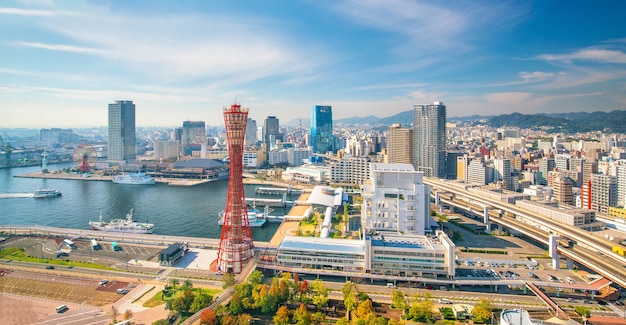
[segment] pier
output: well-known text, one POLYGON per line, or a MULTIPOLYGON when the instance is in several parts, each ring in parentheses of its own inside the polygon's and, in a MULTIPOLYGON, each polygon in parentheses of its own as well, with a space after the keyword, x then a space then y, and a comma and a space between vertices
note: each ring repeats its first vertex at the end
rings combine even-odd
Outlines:
POLYGON ((291 186, 290 186, 286 188, 266 187, 258 187, 256 188, 256 192, 257 194, 270 195, 281 195, 285 194, 289 195, 294 194, 300 194, 303 192, 302 191, 295 189, 291 188, 291 186))
POLYGON ((294 201, 290 201, 286 199, 286 192, 283 196, 282 199, 278 199, 256 198, 247 198, 245 199, 248 204, 252 206, 260 205, 262 206, 264 205, 272 207, 283 207, 292 206, 294 203, 294 201))

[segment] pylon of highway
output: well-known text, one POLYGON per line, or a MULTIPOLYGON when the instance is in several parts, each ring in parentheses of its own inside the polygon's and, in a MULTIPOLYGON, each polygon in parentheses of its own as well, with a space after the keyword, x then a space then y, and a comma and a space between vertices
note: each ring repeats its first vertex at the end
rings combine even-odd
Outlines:
POLYGON ((217 258, 217 267, 219 271, 237 274, 242 272, 243 267, 253 256, 254 245, 247 213, 242 174, 242 161, 246 128, 247 124, 248 108, 242 108, 239 104, 234 104, 229 107, 224 107, 223 113, 226 130, 230 167, 227 199, 223 217, 224 218, 217 258))

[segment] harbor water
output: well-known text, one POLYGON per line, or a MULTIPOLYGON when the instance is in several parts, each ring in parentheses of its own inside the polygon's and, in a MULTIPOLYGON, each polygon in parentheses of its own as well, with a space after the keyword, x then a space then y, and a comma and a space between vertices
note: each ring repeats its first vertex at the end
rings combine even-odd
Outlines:
MULTIPOLYGON (((35 178, 21 178, 13 176, 38 172, 41 167, 22 167, 24 168, 0 169, 0 225, 37 225, 66 228, 89 229, 89 221, 97 221, 101 214, 103 222, 116 218, 123 218, 133 208, 133 219, 138 222, 147 222, 155 224, 154 234, 211 238, 220 238, 221 228, 217 223, 219 212, 225 208, 228 185, 228 181, 218 181, 189 187, 160 184, 152 185, 122 185, 107 181, 70 180, 35 178), (34 191, 43 188, 57 189, 63 193, 61 197, 38 199, 33 196, 34 191)), ((259 241, 269 241, 278 228, 278 224, 267 224, 261 228, 252 228, 253 239, 259 241)), ((245 185, 246 197, 263 197, 254 193, 257 185, 245 185)), ((288 208, 275 208, 271 215, 287 215, 288 208)), ((48 165, 50 171, 72 166, 71 164, 48 165)), ((257 206, 260 211, 264 208, 257 206)))

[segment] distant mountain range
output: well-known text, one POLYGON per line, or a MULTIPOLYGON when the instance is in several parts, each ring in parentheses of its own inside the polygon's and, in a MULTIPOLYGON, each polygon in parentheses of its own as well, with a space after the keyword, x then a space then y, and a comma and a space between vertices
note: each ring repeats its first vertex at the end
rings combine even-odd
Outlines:
MULTIPOLYGON (((448 117, 448 122, 456 122, 482 124, 487 124, 493 127, 497 127, 542 128, 547 128, 553 132, 559 132, 574 133, 578 132, 607 131, 619 133, 626 133, 626 110, 616 110, 611 112, 582 112, 539 114, 532 115, 517 113, 488 116, 475 115, 464 117, 448 117)), ((388 117, 382 118, 371 115, 364 117, 353 117, 334 120, 334 125, 381 127, 387 127, 396 122, 408 128, 413 122, 413 111, 409 110, 388 117)), ((301 120, 303 126, 309 127, 309 119, 295 119, 285 124, 292 127, 298 126, 301 120)))

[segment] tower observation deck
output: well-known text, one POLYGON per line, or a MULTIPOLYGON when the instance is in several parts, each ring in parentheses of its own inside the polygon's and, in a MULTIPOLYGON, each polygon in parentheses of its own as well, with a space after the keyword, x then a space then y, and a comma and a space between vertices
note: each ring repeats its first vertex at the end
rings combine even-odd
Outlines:
POLYGON ((225 107, 223 112, 227 138, 230 168, 228 191, 221 236, 217 259, 217 266, 220 271, 238 274, 242 271, 244 265, 252 258, 254 253, 253 248, 254 246, 247 211, 242 175, 242 158, 248 114, 248 109, 234 103, 229 107, 225 107))

